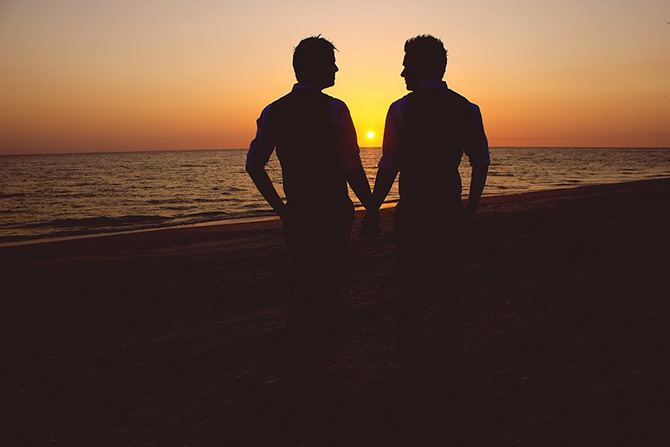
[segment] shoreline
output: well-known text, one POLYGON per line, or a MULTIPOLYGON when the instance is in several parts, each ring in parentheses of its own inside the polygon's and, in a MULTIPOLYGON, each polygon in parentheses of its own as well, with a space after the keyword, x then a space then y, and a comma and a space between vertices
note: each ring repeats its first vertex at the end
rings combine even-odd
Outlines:
MULTIPOLYGON (((200 228, 235 227, 273 222, 278 222, 279 218, 273 214, 265 216, 251 217, 211 221, 188 224, 178 224, 171 226, 167 226, 139 229, 103 232, 65 236, 45 237, 36 236, 35 238, 14 241, 0 242, 0 250, 7 247, 14 247, 50 243, 64 242, 74 240, 83 240, 148 233, 200 228)), ((653 178, 655 179, 635 180, 624 182, 569 186, 551 189, 531 191, 520 193, 487 195, 483 195, 480 202, 480 206, 488 204, 518 200, 531 200, 536 197, 543 196, 551 197, 558 192, 592 188, 599 188, 614 185, 622 185, 665 180, 667 178, 653 178)), ((386 202, 381 206, 381 210, 392 208, 396 205, 397 201, 392 202, 386 202)), ((357 215, 363 212, 363 206, 355 206, 357 215)), ((466 199, 467 195, 462 196, 466 199)))

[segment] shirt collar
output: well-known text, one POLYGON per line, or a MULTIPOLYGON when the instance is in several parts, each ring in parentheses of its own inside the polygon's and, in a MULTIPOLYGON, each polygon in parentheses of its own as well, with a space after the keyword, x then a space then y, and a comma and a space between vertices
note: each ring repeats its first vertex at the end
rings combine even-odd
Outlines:
POLYGON ((419 88, 424 89, 422 88, 435 89, 448 89, 447 83, 445 81, 441 80, 425 80, 420 84, 419 88))
POLYGON ((309 83, 302 82, 298 82, 293 85, 292 91, 301 90, 306 90, 321 91, 322 89, 313 84, 309 83))

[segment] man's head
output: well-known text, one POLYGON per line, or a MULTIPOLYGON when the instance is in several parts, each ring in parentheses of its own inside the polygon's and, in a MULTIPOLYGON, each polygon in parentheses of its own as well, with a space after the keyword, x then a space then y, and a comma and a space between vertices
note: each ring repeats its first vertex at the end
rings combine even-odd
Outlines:
POLYGON ((447 53, 441 40, 429 35, 419 35, 406 41, 404 46, 405 54, 403 64, 404 68, 401 74, 405 79, 408 91, 417 89, 422 82, 428 80, 441 80, 446 70, 447 60, 447 53))
POLYGON ((296 46, 293 56, 293 65, 296 77, 299 82, 310 83, 322 88, 333 86, 335 82, 335 73, 339 70, 335 62, 334 52, 336 49, 332 42, 319 36, 312 36, 304 39, 296 46))

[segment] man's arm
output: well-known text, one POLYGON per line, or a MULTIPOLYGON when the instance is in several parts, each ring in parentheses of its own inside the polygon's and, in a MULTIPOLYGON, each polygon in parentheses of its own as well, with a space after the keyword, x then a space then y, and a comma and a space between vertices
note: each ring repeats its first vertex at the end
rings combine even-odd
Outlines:
POLYGON ((373 204, 375 208, 379 208, 388 194, 400 169, 398 161, 399 155, 399 149, 401 145, 403 128, 402 110, 406 105, 406 99, 402 98, 390 105, 386 118, 382 148, 382 156, 380 160, 374 187, 373 196, 373 204))
POLYGON ((472 169, 470 187, 468 201, 466 208, 466 218, 471 218, 474 214, 478 205, 486 182, 488 170, 490 162, 490 157, 487 138, 485 133, 480 109, 477 105, 470 103, 470 111, 471 115, 468 123, 469 143, 465 148, 465 153, 469 158, 472 169))
POLYGON ((286 206, 278 194, 273 183, 267 174, 265 167, 274 149, 274 140, 268 131, 269 125, 271 104, 262 111, 261 115, 257 121, 257 131, 256 136, 250 145, 245 166, 247 172, 263 197, 277 214, 283 219, 286 206))
POLYGON ((374 189, 372 196, 372 201, 374 209, 378 209, 381 205, 390 191, 397 175, 396 171, 384 169, 381 166, 378 170, 375 182, 374 189))
POLYGON ((398 172, 396 158, 397 160, 397 147, 400 141, 400 125, 399 110, 401 106, 401 99, 391 105, 387 114, 384 131, 383 146, 383 154, 380 160, 372 195, 372 203, 361 223, 361 233, 370 237, 376 237, 379 233, 379 209, 390 191, 394 182, 398 172))
POLYGON ((347 181, 363 206, 368 210, 372 209, 373 206, 372 195, 367 177, 362 166, 349 171, 346 174, 347 181))
POLYGON ((472 169, 468 201, 465 209, 467 218, 471 218, 474 214, 477 208, 482 195, 486 180, 489 166, 486 164, 482 165, 473 165, 472 169))
POLYGON ((348 108, 344 102, 333 98, 330 103, 330 110, 332 119, 336 134, 337 151, 340 159, 341 166, 345 173, 346 179, 361 203, 366 209, 370 209, 371 203, 371 192, 368 180, 361 163, 360 155, 360 151, 357 140, 356 131, 348 108))
POLYGON ((286 206, 278 194, 274 185, 264 168, 260 168, 247 166, 246 170, 259 191, 274 211, 278 214, 280 218, 284 217, 286 206))

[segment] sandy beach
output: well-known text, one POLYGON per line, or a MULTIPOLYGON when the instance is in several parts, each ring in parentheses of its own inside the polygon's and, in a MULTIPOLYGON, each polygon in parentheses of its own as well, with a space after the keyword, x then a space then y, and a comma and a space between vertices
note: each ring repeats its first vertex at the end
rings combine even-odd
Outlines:
MULTIPOLYGON (((0 274, 3 300, 1 390, 6 416, 1 437, 6 445, 193 446, 281 446, 287 420, 278 390, 288 272, 288 261, 278 220, 253 223, 173 229, 0 248, 0 274)), ((460 347, 463 382, 458 423, 444 420, 445 437, 438 445, 450 445, 451 435, 480 446, 666 446, 670 384, 668 272, 670 265, 670 179, 483 198, 480 210, 468 229, 467 280, 460 347)), ((343 381, 329 409, 323 445, 361 446, 394 445, 402 416, 386 378, 395 360, 395 307, 398 293, 393 252, 393 209, 382 211, 382 238, 371 242, 352 234, 350 265, 339 314, 335 363, 343 381)))

